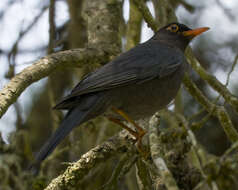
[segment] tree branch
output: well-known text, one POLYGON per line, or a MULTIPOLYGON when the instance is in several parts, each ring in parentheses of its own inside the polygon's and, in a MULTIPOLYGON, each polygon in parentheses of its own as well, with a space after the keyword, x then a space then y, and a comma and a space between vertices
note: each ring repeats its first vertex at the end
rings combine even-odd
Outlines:
POLYGON ((238 134, 231 121, 229 116, 225 110, 223 106, 218 106, 207 99, 197 87, 190 79, 188 75, 186 74, 184 79, 183 81, 186 88, 189 93, 211 114, 217 117, 219 120, 229 140, 234 143, 234 142, 238 141, 238 134))
POLYGON ((136 5, 135 7, 134 0, 130 0, 130 11, 129 20, 127 24, 126 39, 127 39, 126 46, 126 50, 128 50, 135 46, 139 43, 141 34, 142 16, 141 12, 138 9, 136 5))
POLYGON ((150 143, 151 157, 152 155, 153 162, 161 175, 162 181, 168 189, 175 190, 179 190, 179 189, 174 178, 172 174, 168 168, 166 164, 164 159, 162 158, 160 150, 161 151, 163 149, 161 146, 159 138, 157 126, 159 125, 160 121, 156 114, 151 119, 149 125, 149 129, 150 133, 149 137, 150 143))
POLYGON ((194 56, 192 53, 192 51, 190 47, 187 52, 188 59, 190 64, 195 71, 199 74, 201 78, 207 82, 213 89, 223 96, 223 97, 235 110, 238 114, 238 101, 237 97, 232 94, 226 87, 226 85, 224 85, 214 76, 210 74, 203 68, 199 62, 194 56))
POLYGON ((87 47, 87 48, 64 51, 46 56, 36 61, 30 66, 26 68, 18 74, 13 77, 10 81, 0 92, 0 119, 11 104, 13 104, 25 89, 33 83, 51 74, 52 72, 61 67, 81 67, 85 64, 90 65, 95 65, 100 63, 104 63, 109 61, 109 56, 111 53, 110 47, 104 48, 97 47, 93 48, 87 47))
POLYGON ((114 170, 111 176, 111 177, 106 184, 105 184, 98 190, 113 190, 117 188, 118 180, 119 182, 120 178, 124 176, 131 168, 134 165, 138 158, 138 155, 134 155, 130 152, 123 156, 122 157, 117 165, 114 170))
POLYGON ((118 154, 123 154, 129 151, 133 148, 134 148, 134 139, 124 131, 123 131, 111 138, 107 141, 100 145, 99 145, 92 149, 81 157, 81 159, 74 163, 69 166, 64 173, 53 180, 51 182, 49 185, 45 190, 69 190, 75 187, 77 187, 77 182, 78 184, 79 180, 82 180, 85 175, 87 175, 90 170, 94 168, 101 163, 105 163, 108 159, 118 154))
POLYGON ((134 3, 137 7, 141 13, 147 24, 149 28, 150 28, 154 31, 156 31, 158 27, 149 9, 145 4, 143 0, 133 0, 134 3))

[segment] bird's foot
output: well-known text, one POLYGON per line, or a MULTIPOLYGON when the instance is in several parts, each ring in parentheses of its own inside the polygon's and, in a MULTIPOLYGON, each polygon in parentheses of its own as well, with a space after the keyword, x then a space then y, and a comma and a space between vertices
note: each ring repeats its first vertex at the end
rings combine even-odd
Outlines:
POLYGON ((121 110, 118 109, 114 107, 112 107, 112 110, 116 113, 118 114, 128 122, 132 124, 136 129, 136 130, 137 131, 133 130, 127 126, 118 119, 114 118, 107 118, 110 120, 118 124, 123 128, 127 130, 131 135, 135 137, 136 141, 135 141, 137 148, 138 151, 141 156, 146 160, 148 159, 150 154, 149 151, 146 151, 146 148, 143 146, 142 141, 143 136, 148 132, 146 131, 141 127, 125 113, 121 110))
POLYGON ((109 117, 107 118, 112 121, 118 124, 123 128, 127 130, 131 135, 135 137, 136 141, 135 141, 138 151, 142 156, 145 159, 147 159, 149 155, 148 151, 146 151, 146 150, 142 144, 142 140, 143 136, 148 132, 146 131, 141 127, 125 113, 122 111, 114 107, 111 109, 116 113, 120 115, 122 117, 127 121, 133 125, 136 129, 136 131, 128 127, 128 126, 121 122, 121 120, 115 118, 109 117))
POLYGON ((142 128, 132 119, 124 112, 121 110, 114 107, 112 107, 112 111, 113 111, 118 114, 128 122, 132 124, 136 129, 137 130, 139 135, 138 138, 142 138, 146 132, 143 128, 142 128))
POLYGON ((141 156, 146 160, 147 160, 150 154, 143 145, 142 143, 142 139, 143 137, 146 133, 146 131, 145 130, 141 128, 141 130, 137 131, 135 131, 130 128, 123 123, 118 119, 110 117, 107 117, 109 120, 119 125, 127 131, 134 137, 135 137, 135 143, 138 151, 141 156))

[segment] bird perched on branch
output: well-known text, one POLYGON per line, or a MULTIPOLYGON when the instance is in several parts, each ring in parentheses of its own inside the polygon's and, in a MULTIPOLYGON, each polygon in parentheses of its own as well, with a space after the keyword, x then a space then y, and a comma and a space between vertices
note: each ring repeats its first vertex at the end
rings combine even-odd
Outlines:
POLYGON ((171 23, 157 31, 152 38, 144 43, 138 45, 127 52, 123 53, 112 61, 93 72, 89 74, 81 81, 77 84, 70 94, 54 107, 56 109, 66 109, 68 112, 60 125, 54 133, 37 154, 33 163, 33 167, 39 166, 42 161, 47 157, 73 128, 91 119, 103 114, 108 117, 111 121, 115 122, 127 130, 140 141, 145 132, 142 128, 137 125, 135 121, 139 119, 151 116, 157 111, 167 106, 176 95, 180 87, 186 68, 186 60, 184 52, 190 41, 196 36, 210 29, 206 27, 195 29, 191 29, 182 24, 176 23, 171 23), (136 130, 131 129, 121 122, 125 120, 133 124, 136 130))

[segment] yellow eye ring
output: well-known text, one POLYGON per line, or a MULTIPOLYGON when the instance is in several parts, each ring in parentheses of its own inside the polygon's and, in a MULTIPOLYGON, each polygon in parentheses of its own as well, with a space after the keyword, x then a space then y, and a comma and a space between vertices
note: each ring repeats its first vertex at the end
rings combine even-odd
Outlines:
POLYGON ((167 26, 167 30, 168 30, 175 33, 175 31, 176 33, 179 29, 178 25, 174 24, 172 25, 168 27, 167 26))

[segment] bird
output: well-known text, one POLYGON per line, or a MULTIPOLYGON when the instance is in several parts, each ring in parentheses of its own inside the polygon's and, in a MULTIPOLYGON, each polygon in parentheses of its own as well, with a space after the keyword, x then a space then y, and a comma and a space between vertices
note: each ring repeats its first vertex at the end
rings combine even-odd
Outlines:
POLYGON ((120 125, 139 140, 143 137, 146 131, 136 124, 137 120, 150 117, 156 112, 166 107, 175 97, 181 85, 188 64, 184 53, 186 48, 191 40, 195 37, 208 30, 208 27, 192 29, 183 24, 173 22, 161 28, 147 41, 136 46, 120 55, 113 60, 96 70, 86 75, 73 89, 69 95, 62 99, 53 109, 69 110, 68 111, 60 125, 36 155, 31 167, 40 167, 41 162, 46 159, 47 156, 51 154, 56 147, 75 127, 100 115, 104 115, 110 120, 120 125), (136 129, 136 131, 126 126, 122 121, 127 121, 133 125, 136 129))

